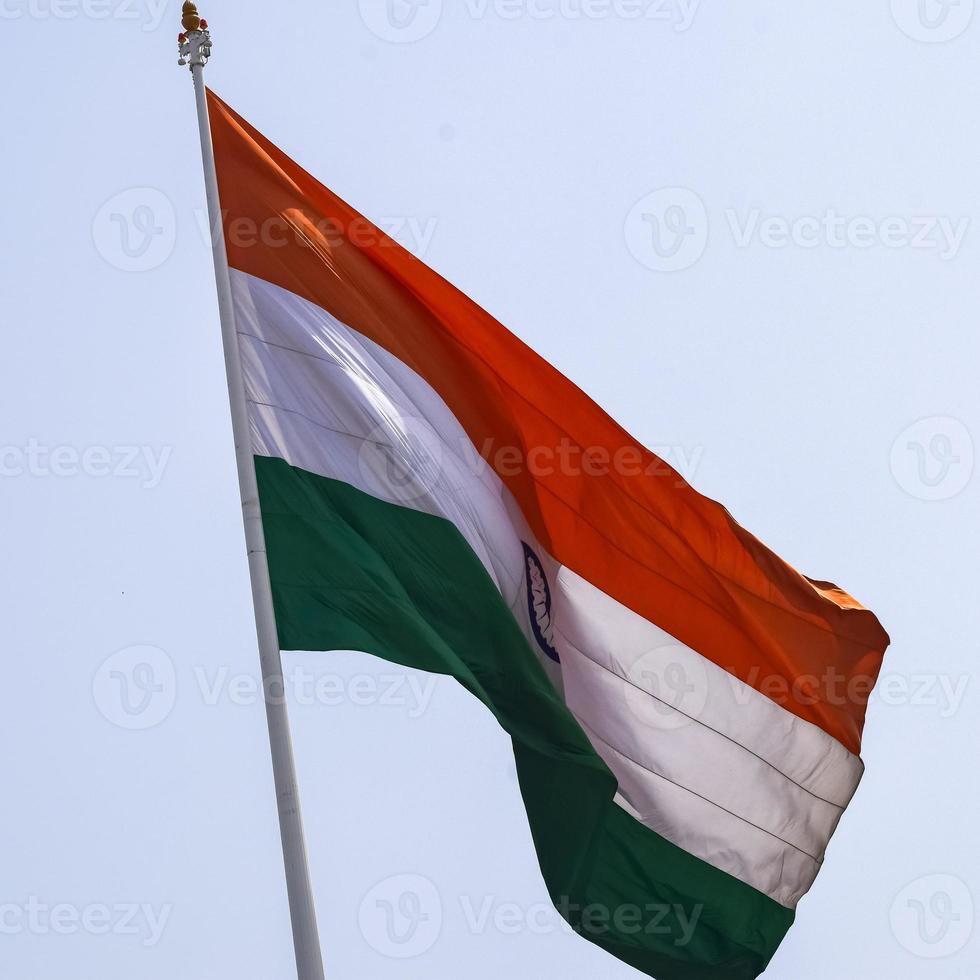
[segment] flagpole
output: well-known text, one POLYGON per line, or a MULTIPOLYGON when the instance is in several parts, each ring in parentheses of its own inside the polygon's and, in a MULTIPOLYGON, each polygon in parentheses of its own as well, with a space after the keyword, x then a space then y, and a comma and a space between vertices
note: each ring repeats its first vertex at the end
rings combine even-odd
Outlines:
POLYGON ((222 338, 235 446, 248 561, 278 809, 281 838, 298 980, 323 980, 324 974, 301 813, 287 710, 281 660, 254 463, 251 450, 249 421, 236 325, 203 73, 212 48, 206 21, 201 20, 194 2, 183 4, 183 32, 179 37, 180 65, 190 65, 196 101, 222 338))

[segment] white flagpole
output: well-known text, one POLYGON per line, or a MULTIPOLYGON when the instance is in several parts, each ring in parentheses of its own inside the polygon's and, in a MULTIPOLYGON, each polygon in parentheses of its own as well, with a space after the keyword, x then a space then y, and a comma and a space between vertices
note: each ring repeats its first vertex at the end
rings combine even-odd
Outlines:
POLYGON ((184 3, 182 24, 185 30, 179 40, 180 64, 189 64, 195 91, 218 301, 252 593, 265 700, 298 980, 323 980, 323 967, 301 815, 293 752, 290 735, 281 662, 256 477, 251 448, 247 408, 233 304, 203 72, 212 49, 206 21, 201 21, 194 3, 184 3))

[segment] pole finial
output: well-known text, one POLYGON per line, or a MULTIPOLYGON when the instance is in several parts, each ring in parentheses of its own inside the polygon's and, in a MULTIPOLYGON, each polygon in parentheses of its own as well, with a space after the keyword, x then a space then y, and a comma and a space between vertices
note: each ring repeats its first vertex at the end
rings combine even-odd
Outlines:
POLYGON ((179 66, 190 65, 191 70, 205 65, 211 53, 211 39, 207 22, 199 14, 196 4, 190 0, 183 3, 181 24, 184 30, 178 37, 179 66))

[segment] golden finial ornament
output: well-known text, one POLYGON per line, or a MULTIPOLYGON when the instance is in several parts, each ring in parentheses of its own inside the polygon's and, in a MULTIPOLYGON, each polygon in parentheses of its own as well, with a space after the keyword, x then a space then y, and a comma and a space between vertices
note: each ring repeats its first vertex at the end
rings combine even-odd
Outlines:
POLYGON ((182 25, 186 31, 196 31, 200 29, 201 25, 201 19, 196 4, 188 0, 183 4, 182 13, 182 25))

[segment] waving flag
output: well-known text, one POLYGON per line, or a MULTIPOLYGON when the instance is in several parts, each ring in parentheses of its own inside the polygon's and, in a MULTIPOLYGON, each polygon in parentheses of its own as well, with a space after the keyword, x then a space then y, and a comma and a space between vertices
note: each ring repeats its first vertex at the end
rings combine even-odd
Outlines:
POLYGON ((352 649, 455 678, 486 705, 512 739, 522 794, 542 873, 556 907, 580 934, 654 978, 750 978, 762 973, 788 929, 863 774, 859 755, 866 704, 889 640, 874 616, 838 587, 800 575, 643 447, 570 382, 485 312, 318 183, 211 92, 208 97, 240 349, 280 644, 286 651, 352 649))

